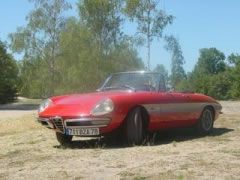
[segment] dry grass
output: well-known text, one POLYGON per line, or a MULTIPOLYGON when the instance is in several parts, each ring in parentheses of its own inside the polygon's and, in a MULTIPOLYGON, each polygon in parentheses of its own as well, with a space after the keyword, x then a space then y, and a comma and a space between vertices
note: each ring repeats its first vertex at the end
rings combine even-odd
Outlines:
POLYGON ((96 140, 78 141, 70 148, 65 149, 59 146, 56 140, 53 132, 37 124, 35 120, 35 115, 33 111, 29 114, 0 121, 0 179, 93 179, 185 179, 239 179, 240 175, 240 111, 240 103, 232 102, 224 102, 226 113, 222 115, 216 123, 215 128, 212 134, 206 137, 198 137, 194 135, 188 130, 172 131, 158 134, 147 145, 136 147, 126 147, 118 143, 108 143, 96 140))
POLYGON ((0 124, 0 136, 8 135, 18 133, 20 133, 24 131, 32 130, 37 129, 41 129, 41 126, 37 123, 36 118, 36 114, 34 113, 29 114, 31 115, 25 115, 20 118, 8 119, 2 120, 0 124))

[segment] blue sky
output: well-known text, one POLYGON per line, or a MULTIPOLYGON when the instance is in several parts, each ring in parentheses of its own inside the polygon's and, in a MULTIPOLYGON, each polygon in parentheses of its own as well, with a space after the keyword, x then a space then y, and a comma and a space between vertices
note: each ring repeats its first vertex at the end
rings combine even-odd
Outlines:
MULTIPOLYGON (((160 7, 166 10, 170 14, 174 15, 176 17, 172 25, 167 27, 165 30, 165 34, 172 34, 178 38, 180 42, 186 62, 184 66, 186 71, 191 71, 197 61, 199 54, 199 49, 202 48, 215 47, 223 52, 227 55, 231 53, 240 53, 240 0, 160 0, 160 7)), ((8 0, 2 2, 0 8, 0 39, 3 41, 8 41, 8 34, 16 31, 17 26, 24 26, 26 22, 25 18, 28 13, 34 6, 26 0, 8 0)), ((158 41, 155 40, 152 45, 151 56, 151 67, 154 68, 158 64, 164 64, 169 71, 171 62, 170 63, 171 56, 163 47, 164 43, 162 40, 158 41)), ((69 0, 74 8, 68 12, 68 15, 77 15, 76 6, 75 4, 78 0, 69 0)), ((139 53, 143 60, 146 60, 146 47, 142 47, 138 49, 139 53)), ((134 26, 128 24, 122 28, 129 34, 134 31, 134 26)))

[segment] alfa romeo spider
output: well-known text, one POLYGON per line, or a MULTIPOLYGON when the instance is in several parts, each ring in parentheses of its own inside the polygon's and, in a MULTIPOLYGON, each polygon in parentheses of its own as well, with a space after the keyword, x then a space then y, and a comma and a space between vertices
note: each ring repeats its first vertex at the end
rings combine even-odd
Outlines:
POLYGON ((52 97, 43 101, 40 105, 38 112, 38 121, 46 127, 55 131, 58 142, 62 145, 68 145, 71 143, 73 136, 86 137, 93 137, 109 135, 119 130, 129 144, 141 144, 148 132, 160 131, 164 129, 184 127, 194 127, 199 134, 206 135, 212 131, 214 122, 218 117, 221 112, 222 107, 217 101, 210 97, 205 95, 191 92, 181 92, 167 91, 164 78, 160 73, 150 72, 138 72, 123 72, 110 75, 103 84, 97 91, 92 93, 67 95, 52 97))

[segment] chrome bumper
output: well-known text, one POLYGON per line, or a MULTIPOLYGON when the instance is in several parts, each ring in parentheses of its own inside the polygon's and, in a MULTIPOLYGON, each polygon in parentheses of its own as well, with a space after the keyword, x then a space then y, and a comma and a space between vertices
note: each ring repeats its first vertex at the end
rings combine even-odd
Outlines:
POLYGON ((80 118, 78 119, 66 119, 64 120, 64 124, 66 128, 84 128, 93 127, 97 128, 100 127, 105 127, 110 123, 110 119, 106 118, 80 118))
POLYGON ((50 122, 48 118, 38 118, 37 121, 44 126, 51 129, 54 129, 54 127, 53 123, 50 122))
POLYGON ((79 128, 96 128, 105 127, 109 124, 111 119, 109 118, 86 118, 68 119, 64 119, 60 117, 53 117, 49 118, 38 118, 38 122, 42 124, 44 126, 50 129, 54 129, 63 133, 64 133, 66 128, 72 128, 70 129, 79 128))

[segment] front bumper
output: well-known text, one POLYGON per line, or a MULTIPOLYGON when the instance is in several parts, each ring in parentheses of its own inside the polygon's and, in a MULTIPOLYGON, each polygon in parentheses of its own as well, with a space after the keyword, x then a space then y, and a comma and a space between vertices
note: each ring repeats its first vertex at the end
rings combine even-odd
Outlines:
POLYGON ((40 117, 38 118, 38 122, 42 124, 44 126, 48 128, 64 134, 66 129, 71 128, 71 129, 84 128, 102 128, 107 127, 110 123, 111 119, 109 118, 100 118, 90 117, 72 118, 66 118, 58 117, 58 116, 56 117, 44 118, 40 117))

